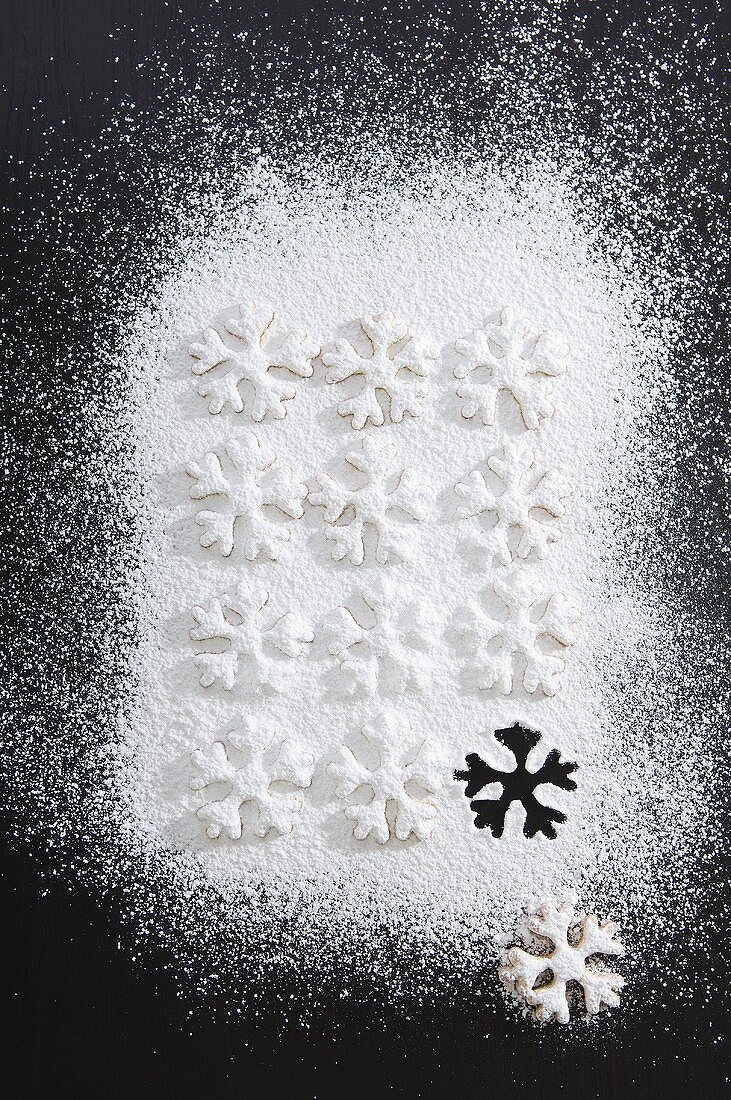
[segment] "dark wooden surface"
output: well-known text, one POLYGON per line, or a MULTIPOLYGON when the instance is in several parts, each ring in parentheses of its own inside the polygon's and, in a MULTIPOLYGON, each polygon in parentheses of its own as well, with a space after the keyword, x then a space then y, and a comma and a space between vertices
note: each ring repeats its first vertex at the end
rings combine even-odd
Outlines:
MULTIPOLYGON (((159 958, 150 957, 144 965, 130 961, 135 947, 119 930, 112 910, 44 875, 42 862, 30 858, 18 840, 3 845, 1 873, 0 1068, 7 1095, 22 1097, 230 1097, 254 1094, 269 1097, 487 1096, 502 1100, 540 1089, 546 1096, 634 1098, 683 1096, 714 1099, 726 1095, 719 1037, 725 1027, 724 994, 697 987, 666 1010, 634 1011, 631 1030, 613 1029, 607 1040, 553 1045, 528 1026, 510 1024, 488 1039, 467 1025, 463 1011, 419 1009, 385 1034, 335 1005, 341 1021, 335 1030, 313 1018, 309 1028, 213 1022, 197 1007, 194 1020, 159 958)), ((308 30, 315 35, 336 14, 396 5, 340 4, 252 4, 101 0, 6 0, 2 10, 2 79, 6 87, 0 134, 11 159, 10 175, 2 182, 7 231, 4 254, 20 313, 36 293, 39 265, 49 271, 42 292, 52 296, 63 326, 84 326, 70 294, 93 295, 88 275, 60 262, 55 283, 53 243, 35 240, 18 246, 17 228, 31 221, 59 186, 54 169, 94 142, 126 94, 155 117, 154 87, 136 65, 156 49, 186 68, 181 26, 202 14, 224 27, 258 25, 274 38, 308 30)), ((78 217, 102 225, 106 208, 133 198, 115 191, 115 171, 96 156, 91 160, 99 174, 98 209, 87 208, 78 217)), ((463 30, 474 29, 475 4, 433 4, 452 21, 455 50, 463 30)), ((643 16, 646 4, 621 4, 618 29, 643 16)), ((21 424, 26 443, 34 431, 39 454, 44 448, 42 428, 21 424)), ((590 4, 592 18, 602 20, 601 5, 590 4)), ((39 379, 54 357, 36 364, 39 379)), ((439 63, 449 66, 449 50, 439 63)))

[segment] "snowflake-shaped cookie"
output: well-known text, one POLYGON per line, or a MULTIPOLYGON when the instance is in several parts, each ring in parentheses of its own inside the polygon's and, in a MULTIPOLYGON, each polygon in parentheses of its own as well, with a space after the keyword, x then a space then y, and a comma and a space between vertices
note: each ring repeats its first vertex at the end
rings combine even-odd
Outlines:
POLYGON ((370 788, 373 798, 365 804, 349 804, 344 809, 345 816, 355 823, 353 835, 356 840, 363 840, 370 836, 383 845, 393 836, 402 841, 413 835, 422 841, 430 837, 438 810, 428 795, 436 795, 442 790, 447 776, 446 766, 437 748, 425 741, 416 749, 408 723, 389 714, 364 725, 362 731, 368 750, 378 757, 378 762, 371 765, 362 762, 348 746, 341 746, 340 760, 328 765, 328 772, 337 781, 336 796, 344 801, 361 788, 370 788))
POLYGON ((277 560, 283 546, 290 538, 289 528, 271 518, 266 509, 271 507, 292 518, 300 518, 304 513, 303 504, 307 494, 307 486, 297 481, 289 467, 278 463, 273 451, 260 443, 254 432, 248 431, 227 442, 224 449, 228 461, 226 473, 218 453, 208 452, 200 463, 191 463, 186 471, 195 482, 189 494, 195 500, 215 497, 220 505, 220 510, 203 509, 196 514, 196 523, 204 529, 199 541, 203 547, 217 546, 221 556, 229 556, 236 545, 240 545, 246 558, 252 562, 261 554, 270 560, 277 560))
POLYGON ((562 339, 548 332, 537 335, 527 318, 511 308, 504 308, 497 323, 488 323, 456 342, 455 349, 460 360, 454 369, 455 378, 462 380, 456 394, 463 399, 462 415, 469 420, 478 414, 485 426, 495 423, 497 399, 501 392, 508 392, 518 404, 525 426, 534 430, 543 419, 553 415, 552 379, 565 373, 569 349, 562 339), (483 381, 472 380, 471 376, 479 369, 487 371, 489 376, 483 381))
POLYGON ((285 783, 305 789, 311 785, 314 758, 293 739, 278 739, 267 729, 261 728, 250 718, 246 718, 239 728, 229 731, 223 740, 217 740, 192 753, 191 758, 197 774, 189 782, 193 790, 202 792, 203 802, 197 811, 197 817, 206 824, 206 834, 214 840, 224 833, 232 840, 240 839, 243 831, 242 806, 252 804, 257 812, 251 830, 256 836, 265 837, 271 830, 281 835, 291 832, 302 807, 301 797, 294 792, 286 792, 271 785, 285 783), (226 785, 223 797, 213 797, 208 788, 219 794, 222 785, 226 785))
POLYGON ((579 609, 560 593, 549 595, 535 594, 526 580, 520 575, 511 578, 509 583, 497 581, 492 589, 505 608, 505 618, 498 621, 473 600, 458 616, 455 625, 457 635, 466 646, 471 659, 464 670, 479 689, 497 688, 507 696, 514 689, 516 657, 524 662, 522 682, 526 691, 532 695, 539 687, 547 697, 555 695, 560 688, 560 675, 564 667, 564 659, 556 652, 544 652, 547 642, 563 648, 573 645, 576 639, 574 627, 580 617, 579 609))
POLYGON ((393 446, 369 437, 364 440, 361 450, 348 452, 345 457, 349 464, 366 475, 366 485, 357 489, 348 489, 328 474, 318 476, 319 490, 308 493, 311 504, 324 507, 325 533, 331 544, 332 557, 339 561, 347 558, 353 565, 362 565, 365 554, 365 527, 373 527, 377 537, 375 556, 378 564, 386 564, 393 553, 401 559, 407 558, 412 531, 395 520, 399 512, 415 520, 425 518, 415 474, 410 468, 396 468, 393 446), (396 479, 395 487, 387 488, 396 479))
POLYGON ((489 471, 499 479, 502 488, 498 492, 480 470, 472 471, 468 481, 456 484, 455 491, 461 502, 457 509, 460 519, 488 516, 494 518, 494 525, 475 534, 465 542, 468 548, 496 558, 502 565, 509 566, 514 557, 544 559, 550 545, 559 540, 560 532, 557 521, 566 511, 565 500, 571 492, 562 475, 555 470, 537 467, 533 450, 525 440, 515 439, 498 452, 487 457, 485 461, 489 471))
POLYGON ((409 690, 420 691, 424 687, 428 674, 427 653, 432 644, 433 630, 423 607, 415 602, 406 602, 400 598, 394 585, 385 583, 372 586, 361 593, 362 611, 343 606, 336 609, 324 620, 322 632, 329 654, 337 659, 343 692, 347 697, 359 694, 370 696, 379 691, 386 694, 400 695, 409 690))
POLYGON ((361 356, 348 340, 338 340, 333 348, 324 352, 322 358, 327 368, 327 382, 336 384, 354 376, 361 376, 363 381, 360 391, 355 396, 345 399, 338 407, 339 415, 352 417, 352 428, 361 430, 369 420, 378 427, 384 423, 384 412, 378 399, 379 392, 385 394, 389 400, 389 419, 394 423, 401 423, 405 412, 415 417, 421 414, 427 392, 426 385, 420 380, 428 377, 432 372, 437 351, 425 341, 409 335, 408 326, 397 319, 390 310, 360 318, 360 324, 371 345, 372 353, 367 357, 361 356))
POLYGON ((219 683, 226 690, 231 690, 237 680, 243 681, 249 689, 255 692, 267 687, 275 691, 281 691, 280 665, 273 651, 290 658, 301 657, 315 637, 311 627, 295 613, 290 612, 281 616, 269 627, 264 620, 264 609, 268 606, 269 593, 264 589, 241 581, 232 596, 227 593, 209 600, 208 604, 194 607, 192 615, 195 624, 189 633, 193 640, 210 642, 217 650, 196 653, 194 663, 201 672, 200 683, 204 688, 219 683))
POLYGON ((553 945, 553 949, 537 956, 518 947, 511 947, 499 972, 502 982, 532 1009, 534 1017, 540 1022, 548 1022, 554 1019, 561 1023, 569 1023, 570 1015, 567 987, 569 982, 577 982, 582 991, 587 1015, 595 1015, 606 1007, 618 1007, 624 979, 621 975, 598 968, 591 959, 597 955, 620 956, 625 952, 623 946, 616 936, 617 926, 614 922, 599 923, 595 914, 575 915, 575 897, 559 902, 550 898, 538 906, 527 922, 529 931, 553 945), (547 980, 538 982, 545 974, 547 980))
POLYGON ((271 368, 285 368, 299 377, 307 377, 313 374, 312 359, 319 354, 319 345, 304 332, 294 331, 277 340, 271 339, 271 328, 275 317, 273 308, 248 301, 241 304, 237 314, 227 318, 223 325, 226 334, 234 338, 234 346, 225 343, 217 329, 210 327, 204 331, 202 341, 190 344, 189 351, 194 360, 192 370, 195 375, 209 375, 198 384, 198 392, 209 400, 208 408, 211 413, 218 414, 227 406, 236 413, 246 412, 252 421, 261 422, 268 414, 275 419, 282 419, 286 414, 285 402, 295 397, 295 387, 278 379, 270 373, 271 368), (227 368, 224 373, 208 374, 223 365, 227 368), (242 384, 246 397, 242 396, 242 384))

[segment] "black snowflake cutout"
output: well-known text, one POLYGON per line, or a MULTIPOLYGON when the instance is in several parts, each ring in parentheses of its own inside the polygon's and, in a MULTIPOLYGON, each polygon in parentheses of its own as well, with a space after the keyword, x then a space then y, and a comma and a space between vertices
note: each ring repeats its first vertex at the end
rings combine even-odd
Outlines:
POLYGON ((555 749, 550 751, 541 767, 535 772, 529 771, 526 766, 528 755, 541 739, 541 734, 517 723, 510 727, 495 731, 494 737, 516 757, 516 768, 511 772, 500 771, 490 766, 476 752, 466 756, 467 770, 454 772, 455 779, 467 782, 465 796, 471 799, 488 784, 498 783, 503 789, 499 799, 476 799, 470 802, 470 808, 476 815, 474 824, 478 829, 489 827, 494 837, 499 839, 503 834, 507 810, 514 801, 521 802, 527 816, 522 830, 528 839, 540 832, 550 839, 556 839, 555 823, 562 823, 567 819, 565 814, 538 801, 534 792, 540 784, 550 784, 568 791, 576 790, 576 783, 568 776, 578 768, 576 763, 560 762, 560 753, 555 749))

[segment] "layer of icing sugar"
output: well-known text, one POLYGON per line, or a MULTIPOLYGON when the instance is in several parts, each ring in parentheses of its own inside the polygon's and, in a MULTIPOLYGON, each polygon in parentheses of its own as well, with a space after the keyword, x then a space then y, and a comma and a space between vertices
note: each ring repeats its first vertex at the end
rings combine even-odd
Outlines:
MULTIPOLYGON (((131 99, 96 104, 111 124, 88 142, 97 111, 44 130, 52 97, 19 126, 31 150, 11 159, 17 247, 30 266, 8 334, 9 357, 20 369, 20 449, 30 476, 6 479, 13 509, 25 630, 7 646, 20 674, 5 678, 8 718, 0 762, 10 835, 19 849, 39 851, 43 870, 109 900, 144 964, 169 963, 177 981, 245 1016, 300 1011, 283 991, 284 974, 337 1025, 343 998, 382 1016, 416 989, 419 1015, 453 995, 479 1033, 505 1011, 497 975, 501 929, 509 946, 528 897, 567 899, 622 926, 622 1025, 634 1029, 633 1000, 660 1002, 663 1032, 681 1018, 666 1008, 696 986, 709 1004, 718 993, 726 715, 728 647, 716 620, 723 614, 729 549, 723 501, 729 415, 718 273, 726 270, 716 15, 681 4, 590 14, 580 6, 511 0, 475 7, 474 25, 458 35, 448 14, 417 14, 406 4, 313 23, 261 9, 189 16, 172 8, 163 51, 129 67, 131 99), (394 768, 416 760, 425 723, 459 770, 510 772, 516 760, 495 735, 521 721, 542 735, 526 763, 562 780, 561 766, 576 763, 576 790, 545 783, 535 794, 558 838, 522 838, 520 798, 512 799, 501 838, 490 835, 500 783, 466 796, 464 781, 421 793, 431 837, 354 838, 357 793, 340 799, 329 767, 349 749, 365 769, 382 759, 363 733, 366 709, 408 721, 409 739, 394 768), (495 623, 509 612, 494 585, 530 568, 540 591, 580 608, 573 642, 552 651, 561 664, 557 694, 507 695, 463 680, 468 662, 452 626, 472 600, 495 623), (405 555, 378 564, 371 522, 361 565, 332 559, 325 511, 300 494, 325 474, 357 496, 362 476, 344 457, 373 435, 426 487, 423 519, 392 516, 405 555), (208 836, 222 794, 199 786, 198 760, 233 769, 255 798, 241 809, 241 840, 208 836), (233 486, 226 444, 252 431, 273 463, 233 486), (522 439, 533 459, 522 489, 547 506, 527 513, 505 451, 522 439), (377 316, 403 339, 381 348, 407 366, 395 379, 366 329, 377 316), (195 498, 194 466, 217 479, 214 454, 234 493, 195 498), (253 708, 267 743, 252 776, 247 714, 253 708), (280 471, 289 471, 285 510, 263 503, 280 471), (496 504, 462 519, 456 485, 470 486, 470 504, 496 504), (571 478, 571 497, 538 480, 544 469, 571 478), (232 682, 199 683, 206 671, 234 673, 232 682)), ((524 657, 510 655, 510 681, 521 681, 524 657)))
MULTIPOLYGON (((647 405, 652 384, 647 347, 632 320, 633 289, 593 254, 564 185, 543 173, 523 195, 488 173, 437 172, 419 196, 384 190, 377 194, 314 184, 294 189, 262 170, 255 205, 227 210, 214 231, 167 277, 153 310, 139 320, 138 338, 147 350, 136 417, 139 465, 148 485, 145 637, 136 720, 126 733, 130 759, 120 778, 131 813, 152 844, 195 864, 210 881, 288 899, 300 897, 313 922, 355 931, 377 910, 412 922, 426 940, 446 925, 489 937, 514 923, 528 897, 598 884, 607 852, 631 882, 638 813, 613 723, 625 655, 654 635, 657 611, 612 559, 612 516, 624 475, 641 456, 630 434, 631 412, 647 405), (315 346, 341 349, 301 370, 283 418, 277 410, 255 427, 260 452, 297 471, 286 498, 258 490, 234 510, 268 507, 266 530, 254 544, 232 531, 216 536, 222 555, 206 550, 190 506, 190 480, 220 479, 222 458, 245 445, 248 429, 229 408, 212 417, 192 385, 190 348, 202 363, 201 334, 234 329, 224 320, 254 298, 267 301, 315 346), (201 822, 201 793, 190 787, 200 746, 220 743, 246 716, 255 716, 278 743, 298 743, 313 759, 311 785, 299 792, 293 829, 212 837, 201 822), (475 828, 463 787, 449 773, 515 721, 541 731, 543 742, 577 765, 575 791, 550 788, 551 806, 567 816, 555 839, 523 836, 520 802, 511 804, 501 838, 475 828), (455 488, 487 468, 508 480, 535 469, 534 500, 505 516, 539 553, 499 532, 497 555, 467 554, 455 488), (191 613, 239 587, 257 621, 253 676, 236 676, 226 655, 220 677, 208 655, 200 683, 188 636, 191 613), (389 767, 418 769, 426 745, 445 760, 439 777, 430 756, 428 790, 384 821, 376 802, 348 804, 355 773, 378 768, 362 732, 393 726, 411 731, 389 767), (363 337, 374 317, 391 319, 380 349, 399 337, 407 370, 404 386, 367 390, 385 416, 361 408, 369 379, 362 365, 363 337), (504 646, 472 677, 459 651, 466 605, 482 600, 481 622, 504 646), (564 516, 563 497, 542 475, 556 469, 567 471, 572 503, 564 516), (410 334, 429 333, 428 364, 415 369, 410 334), (454 375, 485 391, 473 409, 454 375), (480 376, 492 358, 501 367, 493 388, 480 376), (291 613, 298 629, 265 641, 291 613), (509 601, 527 622, 516 637, 509 601), (495 465, 500 455, 518 454, 516 469, 495 465), (409 623, 410 607, 422 609, 427 627, 409 623), (287 554, 267 550, 270 526, 287 554)), ((494 485, 496 511, 505 510, 505 480, 494 485)))

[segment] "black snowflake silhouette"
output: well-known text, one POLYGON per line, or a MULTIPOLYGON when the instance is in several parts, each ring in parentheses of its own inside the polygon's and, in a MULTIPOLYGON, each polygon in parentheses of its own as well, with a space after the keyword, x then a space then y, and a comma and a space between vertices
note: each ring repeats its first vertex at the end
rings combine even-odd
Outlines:
POLYGON ((541 784, 550 784, 569 791, 576 789, 576 783, 568 777, 577 767, 576 763, 560 763, 560 752, 551 750, 540 768, 534 772, 527 771, 526 763, 529 753, 539 742, 541 734, 517 723, 510 727, 497 730, 493 736, 516 757, 516 769, 511 772, 498 771, 485 762, 476 752, 466 756, 467 770, 454 772, 455 779, 467 782, 465 794, 470 799, 488 784, 499 783, 503 789, 499 799, 478 799, 470 802, 470 807, 475 813, 475 827, 480 828, 490 827, 493 837, 499 838, 503 835, 506 812, 513 801, 520 801, 526 812, 526 818, 523 829, 524 835, 530 839, 540 832, 550 839, 557 838, 553 823, 563 823, 567 816, 560 811, 543 805, 535 798, 534 789, 541 784))

